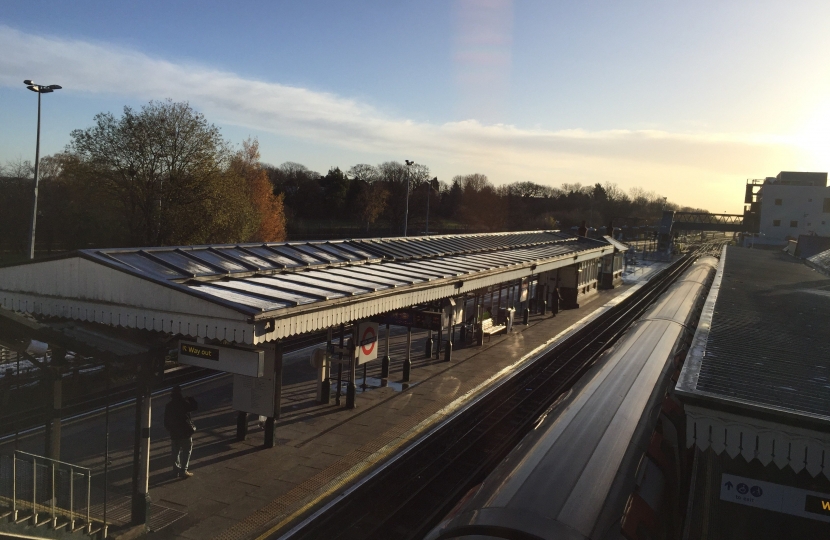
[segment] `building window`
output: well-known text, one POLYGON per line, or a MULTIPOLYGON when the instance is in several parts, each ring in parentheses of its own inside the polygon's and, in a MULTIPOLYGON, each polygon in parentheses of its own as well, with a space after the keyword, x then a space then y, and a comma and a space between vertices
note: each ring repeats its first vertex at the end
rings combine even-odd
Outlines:
POLYGON ((781 206, 783 202, 782 199, 775 199, 774 205, 775 204, 777 206, 781 206))
POLYGON ((808 202, 812 202, 812 198, 810 198, 809 197, 808 202))
POLYGON ((773 226, 778 227, 780 226, 781 222, 781 220, 773 220, 773 226))
POLYGON ((823 213, 830 213, 830 198, 824 198, 823 207, 823 213))
POLYGON ((790 227, 794 227, 792 228, 798 227, 798 221, 796 220, 792 220, 794 221, 790 221, 790 227))

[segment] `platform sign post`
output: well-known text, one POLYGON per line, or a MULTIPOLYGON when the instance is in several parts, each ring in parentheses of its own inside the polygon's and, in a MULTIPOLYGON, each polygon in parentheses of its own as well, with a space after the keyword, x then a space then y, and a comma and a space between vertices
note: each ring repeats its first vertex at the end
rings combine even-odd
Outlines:
POLYGON ((356 344, 356 357, 358 365, 362 365, 377 358, 379 324, 375 322, 361 322, 358 328, 358 340, 356 344))
POLYGON ((449 298, 447 306, 445 306, 441 313, 440 325, 444 328, 449 328, 455 324, 464 320, 464 304, 462 298, 449 298))
POLYGON ((224 347, 212 345, 206 345, 188 341, 180 341, 177 360, 181 364, 190 365, 252 377, 266 377, 264 360, 265 354, 263 349, 252 349, 224 347))
MULTIPOLYGON (((253 414, 273 420, 279 418, 280 409, 282 378, 282 360, 281 343, 264 343, 264 370, 263 375, 258 377, 235 373, 233 380, 233 393, 232 406, 234 410, 245 413, 244 418, 239 414, 238 423, 245 422, 247 427, 247 413, 253 414)), ((243 437, 247 429, 238 425, 237 435, 243 437)), ((266 436, 266 448, 270 442, 266 436)))
MULTIPOLYGON (((359 357, 358 355, 361 348, 361 337, 365 331, 362 323, 357 329, 353 325, 352 336, 352 351, 349 357, 349 377, 346 394, 346 409, 355 409, 356 389, 356 368, 359 357)), ((375 330, 375 339, 377 333, 375 330)))

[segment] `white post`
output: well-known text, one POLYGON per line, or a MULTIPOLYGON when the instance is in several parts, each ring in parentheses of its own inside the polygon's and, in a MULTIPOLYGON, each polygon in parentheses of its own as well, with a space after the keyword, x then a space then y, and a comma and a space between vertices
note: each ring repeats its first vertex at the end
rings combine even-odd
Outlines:
POLYGON ((152 398, 149 392, 144 397, 142 404, 141 435, 139 481, 139 493, 145 496, 145 499, 149 499, 149 479, 150 457, 150 439, 151 417, 151 408, 152 398))

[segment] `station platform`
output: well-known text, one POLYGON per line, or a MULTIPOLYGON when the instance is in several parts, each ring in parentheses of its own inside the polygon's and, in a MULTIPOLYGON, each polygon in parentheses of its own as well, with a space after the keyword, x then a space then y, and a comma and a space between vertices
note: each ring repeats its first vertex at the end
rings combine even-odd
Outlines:
MULTIPOLYGON (((332 384, 332 401, 327 406, 316 403, 315 370, 307 360, 312 349, 285 354, 281 418, 276 422, 277 447, 264 449, 262 428, 253 420, 246 441, 236 442, 236 412, 231 408, 232 376, 221 374, 184 386, 184 394, 196 398, 200 408, 192 416, 197 427, 191 464, 192 478, 183 481, 173 476, 169 437, 163 427, 163 410, 168 401, 167 391, 154 394, 152 410, 150 494, 154 503, 151 538, 200 540, 212 538, 224 540, 263 538, 282 530, 299 516, 336 495, 439 424, 520 365, 537 350, 560 340, 604 311, 603 307, 633 293, 639 284, 658 274, 658 262, 647 272, 628 276, 622 288, 601 291, 578 309, 562 311, 556 317, 532 315, 529 325, 516 325, 512 334, 494 336, 482 345, 454 349, 451 362, 424 357, 426 332, 413 332, 411 383, 400 384, 406 341, 405 329, 393 327, 390 350, 392 360, 389 381, 383 386, 379 378, 380 360, 369 364, 364 388, 362 368, 358 368, 356 409, 345 409, 346 374, 344 369, 341 407, 335 404, 336 382, 332 384)), ((135 408, 128 403, 112 409, 109 420, 109 500, 129 501, 132 472, 135 408)), ((102 481, 105 432, 103 413, 63 423, 61 460, 94 469, 99 487, 102 481)), ((43 434, 34 433, 20 439, 19 449, 42 454, 43 434)), ((385 335, 381 334, 379 357, 385 353, 385 335)), ((115 507, 109 514, 116 523, 120 514, 115 507)), ((13 442, 6 442, 0 450, 11 450, 13 442)), ((129 516, 129 503, 120 513, 129 516)))

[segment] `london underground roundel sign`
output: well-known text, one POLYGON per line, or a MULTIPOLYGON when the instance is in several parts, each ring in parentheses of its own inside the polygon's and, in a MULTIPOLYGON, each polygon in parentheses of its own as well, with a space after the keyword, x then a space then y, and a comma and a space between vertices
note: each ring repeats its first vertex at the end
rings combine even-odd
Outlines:
POLYGON ((373 352, 377 342, 377 337, 375 331, 370 325, 369 327, 365 328, 361 337, 361 347, 363 355, 369 355, 373 352))
POLYGON ((358 330, 358 364, 362 364, 377 358, 378 324, 371 322, 364 322, 359 325, 358 330))

